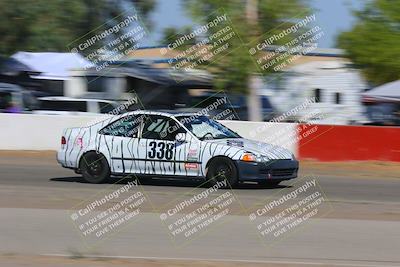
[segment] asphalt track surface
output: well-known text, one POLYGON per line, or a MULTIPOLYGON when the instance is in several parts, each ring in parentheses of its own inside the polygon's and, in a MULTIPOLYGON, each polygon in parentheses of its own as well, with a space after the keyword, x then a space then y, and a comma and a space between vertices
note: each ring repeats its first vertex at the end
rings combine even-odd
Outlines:
POLYGON ((261 240, 249 220, 247 211, 255 206, 260 207, 268 200, 278 199, 297 188, 297 183, 288 182, 276 188, 265 188, 250 184, 230 190, 218 190, 217 195, 228 191, 233 193, 246 211, 237 210, 225 216, 226 222, 217 225, 196 239, 172 240, 167 228, 160 220, 160 208, 180 197, 189 197, 206 189, 198 187, 200 183, 159 180, 140 180, 141 186, 152 205, 143 208, 135 223, 130 223, 114 235, 89 246, 75 227, 70 216, 72 208, 83 201, 94 200, 97 193, 127 185, 127 180, 114 184, 119 180, 114 180, 109 183, 96 185, 83 183, 75 173, 58 166, 52 154, 0 152, 0 261, 7 262, 7 266, 24 266, 12 262, 12 258, 21 261, 24 257, 45 257, 86 256, 107 259, 113 264, 111 259, 142 261, 141 266, 150 265, 156 261, 172 265, 207 261, 210 266, 251 265, 260 266, 400 266, 400 168, 395 164, 328 164, 306 163, 302 164, 300 177, 316 179, 319 187, 326 196, 326 205, 321 207, 321 214, 307 220, 299 229, 283 238, 261 240))

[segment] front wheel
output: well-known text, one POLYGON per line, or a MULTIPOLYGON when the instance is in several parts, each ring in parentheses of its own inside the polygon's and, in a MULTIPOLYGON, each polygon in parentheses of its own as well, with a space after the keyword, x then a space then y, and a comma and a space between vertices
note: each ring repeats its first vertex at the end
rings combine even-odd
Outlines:
POLYGON ((106 181, 110 176, 110 169, 107 161, 103 155, 95 152, 89 152, 84 155, 81 160, 80 165, 80 169, 84 180, 90 183, 102 183, 106 181))
POLYGON ((238 183, 238 179, 237 170, 235 165, 230 159, 226 158, 217 158, 212 161, 209 166, 207 173, 207 179, 210 186, 215 186, 213 185, 224 183, 219 188, 229 188, 233 187, 238 183))

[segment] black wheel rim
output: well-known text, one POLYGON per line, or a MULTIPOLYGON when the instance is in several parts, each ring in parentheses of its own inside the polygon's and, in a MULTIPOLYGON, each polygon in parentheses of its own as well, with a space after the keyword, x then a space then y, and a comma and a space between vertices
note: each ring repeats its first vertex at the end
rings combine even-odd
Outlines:
POLYGON ((230 176, 231 178, 233 174, 233 170, 232 167, 227 164, 221 164, 219 165, 218 165, 215 171, 215 179, 218 181, 228 180, 229 182, 230 176))
POLYGON ((95 155, 92 156, 88 157, 87 156, 86 162, 87 166, 87 170, 88 174, 94 177, 99 177, 103 170, 103 166, 101 160, 101 158, 95 155))

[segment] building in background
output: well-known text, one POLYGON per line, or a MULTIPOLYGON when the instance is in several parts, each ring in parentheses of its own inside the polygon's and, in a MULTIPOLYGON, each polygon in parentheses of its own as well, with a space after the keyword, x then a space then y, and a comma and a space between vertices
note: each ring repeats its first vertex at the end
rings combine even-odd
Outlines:
POLYGON ((186 105, 190 100, 190 90, 207 90, 212 89, 212 78, 207 72, 203 71, 178 72, 168 68, 164 68, 159 66, 157 61, 134 59, 124 61, 114 63, 114 64, 101 69, 92 68, 84 70, 71 70, 70 73, 71 78, 67 80, 66 85, 65 95, 69 97, 80 97, 106 99, 122 101, 126 101, 137 96, 140 101, 138 108, 157 109, 175 109, 186 105))
MULTIPOLYGON (((311 98, 316 98, 316 103, 311 104, 307 110, 303 110, 297 117, 311 119, 317 123, 349 124, 366 120, 365 111, 361 99, 361 93, 368 89, 368 85, 361 75, 344 56, 344 51, 337 49, 317 49, 296 58, 288 67, 281 72, 270 75, 262 81, 262 85, 259 94, 268 111, 264 116, 264 120, 271 120, 271 113, 276 117, 311 98), (311 117, 312 113, 322 114, 324 118, 311 117)), ((157 108, 174 109, 178 106, 183 106, 188 103, 187 98, 193 97, 193 89, 212 89, 212 77, 205 71, 183 72, 173 71, 168 62, 176 56, 177 51, 167 49, 162 53, 163 47, 143 47, 128 55, 125 60, 99 70, 95 68, 76 70, 72 70, 66 83, 65 95, 71 97, 89 97, 126 100, 132 97, 131 93, 136 92, 146 108, 157 108)), ((287 118, 294 121, 300 118, 287 118)), ((268 47, 264 53, 270 53, 268 47)), ((224 90, 229 93, 229 87, 224 90)))
POLYGON ((26 89, 31 91, 40 96, 42 93, 40 92, 41 88, 41 83, 37 79, 33 79, 34 76, 40 75, 40 72, 35 70, 19 61, 11 57, 0 57, 0 83, 4 83, 18 86, 26 89))
POLYGON ((37 89, 45 95, 52 95, 63 96, 65 93, 65 82, 70 79, 70 70, 77 69, 81 69, 86 66, 92 66, 94 65, 77 53, 42 52, 18 52, 11 56, 11 58, 27 66, 31 71, 36 73, 30 75, 30 80, 38 84, 37 89))
POLYGON ((261 93, 268 96, 272 104, 278 111, 282 113, 301 105, 307 101, 311 100, 304 109, 300 109, 296 116, 292 120, 304 118, 308 121, 324 124, 349 124, 365 122, 367 119, 365 115, 365 110, 361 100, 361 94, 369 87, 358 70, 354 69, 348 61, 339 58, 334 60, 309 62, 290 67, 280 74, 271 77, 267 80, 261 93))

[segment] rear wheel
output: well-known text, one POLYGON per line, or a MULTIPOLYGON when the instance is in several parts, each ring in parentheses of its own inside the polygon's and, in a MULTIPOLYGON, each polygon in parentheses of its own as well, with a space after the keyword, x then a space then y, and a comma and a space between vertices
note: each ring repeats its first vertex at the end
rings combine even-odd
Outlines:
POLYGON ((217 158, 212 161, 209 165, 207 173, 207 179, 209 183, 210 186, 213 186, 220 182, 224 182, 225 184, 226 185, 219 187, 222 188, 228 188, 233 187, 238 183, 238 179, 237 170, 235 165, 230 159, 226 158, 217 158))
POLYGON ((80 164, 80 169, 84 180, 90 183, 102 183, 106 181, 110 176, 110 169, 107 161, 103 155, 95 152, 87 152, 82 158, 80 164))

